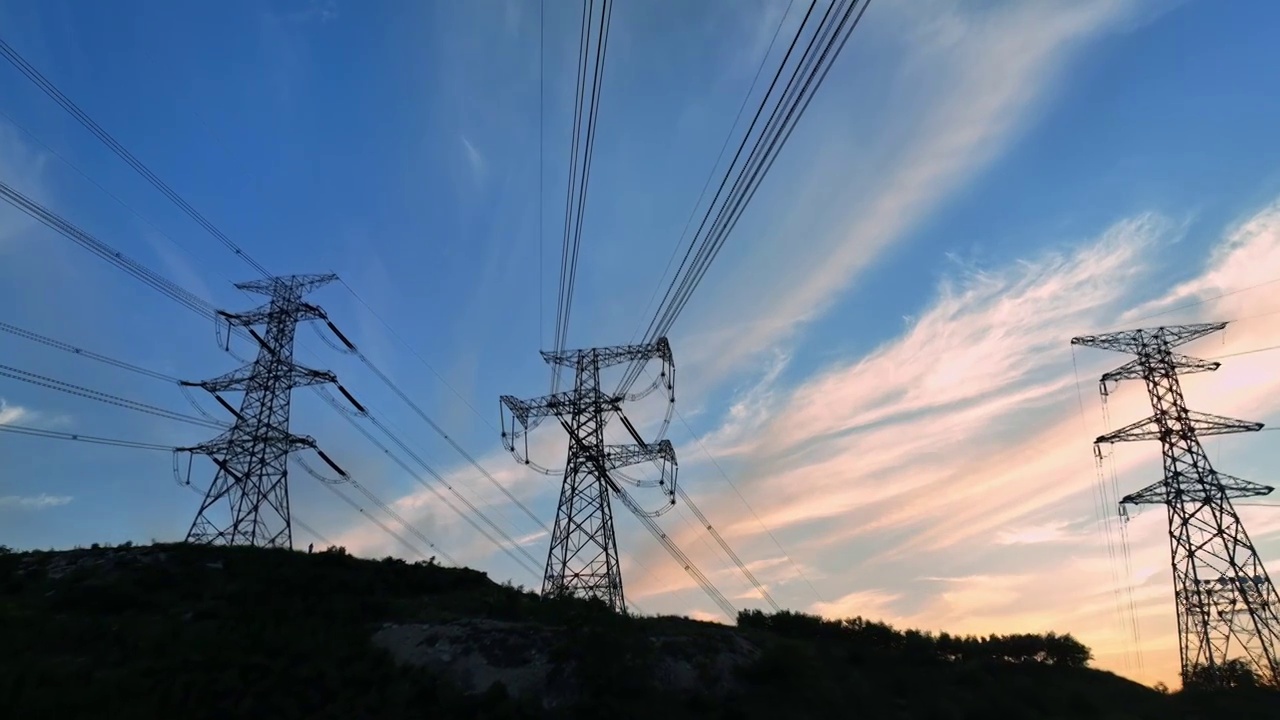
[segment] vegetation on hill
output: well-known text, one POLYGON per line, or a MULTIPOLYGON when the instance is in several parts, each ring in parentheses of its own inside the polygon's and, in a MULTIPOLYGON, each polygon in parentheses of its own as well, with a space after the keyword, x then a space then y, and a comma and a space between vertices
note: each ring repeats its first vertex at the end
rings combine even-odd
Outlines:
POLYGON ((1088 667, 1089 650, 1068 635, 960 637, 899 630, 860 618, 836 621, 795 613, 742 612, 736 628, 672 617, 618 617, 589 602, 543 599, 519 588, 496 584, 480 572, 388 558, 380 561, 353 558, 340 549, 319 553, 159 544, 145 547, 95 548, 56 552, 0 552, 0 704, 15 718, 327 718, 541 718, 545 717, 682 718, 1212 718, 1229 712, 1236 718, 1280 718, 1276 695, 1250 688, 1226 694, 1162 693, 1088 667))

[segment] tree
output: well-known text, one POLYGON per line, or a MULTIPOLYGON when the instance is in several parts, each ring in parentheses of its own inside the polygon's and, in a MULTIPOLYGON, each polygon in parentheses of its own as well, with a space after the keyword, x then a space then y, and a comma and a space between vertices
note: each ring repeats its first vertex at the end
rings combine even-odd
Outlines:
POLYGON ((1230 689, 1259 687, 1264 684, 1261 677, 1251 664, 1241 658, 1234 658, 1217 665, 1195 665, 1184 679, 1184 687, 1192 689, 1230 689))

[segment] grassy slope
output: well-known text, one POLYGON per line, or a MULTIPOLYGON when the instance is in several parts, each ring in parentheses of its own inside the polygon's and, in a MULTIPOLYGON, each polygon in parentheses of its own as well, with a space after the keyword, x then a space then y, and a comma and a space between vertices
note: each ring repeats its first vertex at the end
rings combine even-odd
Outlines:
POLYGON ((698 718, 851 717, 960 718, 1210 718, 1230 711, 1235 718, 1280 718, 1274 697, 1242 694, 1226 697, 1165 696, 1107 673, 1058 667, 906 662, 900 658, 873 657, 824 643, 780 638, 763 631, 743 631, 764 653, 745 673, 740 695, 724 702, 704 697, 662 698, 647 672, 646 636, 710 631, 704 624, 673 618, 624 619, 600 616, 574 602, 549 602, 491 582, 480 572, 355 559, 345 555, 163 545, 129 553, 90 550, 0 555, 0 703, 13 718, 331 718, 404 718, 539 717, 536 711, 498 693, 468 698, 425 671, 399 667, 368 639, 381 623, 485 617, 572 627, 560 652, 588 670, 580 675, 584 712, 567 712, 567 716, 698 718), (78 558, 83 566, 59 578, 48 577, 46 568, 78 558), (164 552, 164 561, 135 560, 164 552))

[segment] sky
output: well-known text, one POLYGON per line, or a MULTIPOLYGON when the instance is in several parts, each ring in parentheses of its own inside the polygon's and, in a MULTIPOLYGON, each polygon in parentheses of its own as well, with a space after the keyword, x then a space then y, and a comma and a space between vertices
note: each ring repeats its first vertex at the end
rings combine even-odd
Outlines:
MULTIPOLYGON (((1225 357, 1220 371, 1184 379, 1191 408, 1276 425, 1280 412, 1280 318, 1280 84, 1274 3, 1149 0, 873 3, 673 331, 678 414, 670 429, 684 489, 783 607, 958 633, 1070 631, 1094 649, 1096 665, 1142 682, 1176 684, 1178 656, 1165 519, 1152 507, 1119 520, 1114 500, 1160 479, 1159 448, 1143 442, 1106 448, 1099 475, 1091 439, 1150 413, 1143 387, 1123 384, 1102 404, 1096 378, 1127 358, 1068 344, 1077 335, 1161 324, 1229 320, 1228 329, 1183 348, 1197 357, 1225 357)), ((496 482, 541 520, 530 518, 358 360, 300 327, 297 360, 331 370, 449 484, 541 564, 560 484, 506 455, 498 438, 498 396, 546 393, 548 372, 536 351, 550 345, 556 300, 580 6, 569 1, 444 3, 245 0, 213 4, 0 2, 0 36, 222 231, 273 273, 337 272, 344 281, 313 293, 340 329, 496 482)), ((781 0, 622 0, 613 11, 569 346, 622 345, 638 335, 684 228, 745 98, 758 103, 757 69, 774 67, 802 9, 781 0)), ((255 274, 6 63, 0 70, 0 179, 218 307, 243 311, 258 302, 231 287, 255 274)), ((7 206, 0 209, 0 321, 171 375, 199 381, 235 368, 210 325, 7 206)), ((0 544, 38 548, 183 538, 199 503, 168 454, 0 434, 0 544)), ((452 558, 531 589, 541 583, 439 499, 462 505, 429 474, 412 475, 309 392, 295 392, 292 424, 452 558)), ((0 422, 187 447, 215 433, 0 377, 0 422)), ((616 513, 627 597, 643 611, 728 621, 633 517, 616 513)), ((188 414, 197 412, 174 384, 138 376, 0 333, 0 363, 188 414)), ((325 540, 296 529, 296 544, 335 542, 360 555, 419 557, 301 472, 290 482, 294 515, 325 540)), ((682 504, 657 521, 738 608, 765 608, 764 602, 682 504)), ((1205 450, 1223 473, 1274 485, 1280 449, 1270 432, 1206 439, 1205 450)), ((1238 508, 1265 562, 1280 564, 1280 498, 1238 508)), ((563 437, 539 427, 531 448, 543 466, 563 466, 563 437)), ((649 433, 662 407, 634 408, 649 433)), ((195 463, 191 482, 208 483, 213 465, 195 463)), ((208 396, 191 396, 205 413, 226 415, 208 396)))

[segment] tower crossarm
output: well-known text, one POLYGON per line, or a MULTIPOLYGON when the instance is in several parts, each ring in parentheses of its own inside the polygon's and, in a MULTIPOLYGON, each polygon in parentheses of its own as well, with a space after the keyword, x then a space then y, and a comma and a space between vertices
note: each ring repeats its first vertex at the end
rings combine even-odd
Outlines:
POLYGON ((1120 505, 1166 504, 1189 502, 1219 502, 1225 499, 1231 500, 1265 496, 1274 491, 1273 487, 1216 472, 1216 483, 1206 485, 1198 483, 1183 484, 1180 492, 1164 479, 1120 499, 1120 505))
POLYGON ((527 427, 529 420, 540 417, 554 416, 573 412, 579 403, 577 391, 570 390, 525 400, 509 395, 504 395, 500 397, 501 404, 507 407, 514 419, 518 420, 521 425, 527 427))
POLYGON ((611 470, 642 463, 662 460, 664 463, 664 481, 666 477, 666 464, 674 469, 677 465, 676 456, 673 446, 669 440, 664 439, 656 443, 647 445, 631 444, 611 445, 605 446, 604 459, 606 468, 611 470))
POLYGON ((626 345, 598 348, 557 351, 542 351, 541 355, 548 364, 577 368, 581 363, 589 361, 594 362, 597 368, 602 368, 642 360, 659 359, 669 364, 673 363, 672 351, 667 339, 663 337, 652 343, 633 345, 626 345))
POLYGON ((1071 344, 1140 355, 1156 347, 1170 348, 1184 344, 1226 328, 1227 322, 1218 322, 1139 329, 1099 335, 1078 336, 1071 339, 1071 344))
MULTIPOLYGON (((274 314, 280 311, 270 303, 248 311, 237 313, 222 311, 217 313, 230 324, 238 326, 247 327, 266 324, 274 314)), ((327 314, 317 306, 299 302, 290 312, 291 316, 298 322, 327 319, 327 314)))
MULTIPOLYGON (((253 383, 260 383, 262 379, 259 370, 255 364, 248 364, 218 377, 198 382, 183 382, 184 385, 199 387, 211 393, 248 390, 253 383)), ((337 382, 336 375, 329 371, 315 370, 291 363, 275 379, 279 387, 299 387, 337 382)))
MULTIPOLYGON (((1221 366, 1221 362, 1204 360, 1183 355, 1172 353, 1171 358, 1172 369, 1178 374, 1189 374, 1201 372, 1211 372, 1216 370, 1221 366)), ((1107 383, 1118 382, 1122 380, 1143 379, 1144 366, 1140 358, 1136 358, 1101 376, 1101 382, 1105 388, 1107 383)))
MULTIPOLYGON (((1264 427, 1263 423, 1246 421, 1194 411, 1187 411, 1187 423, 1197 436, 1209 436, 1258 431, 1264 427)), ((1157 416, 1152 416, 1098 437, 1094 444, 1107 444, 1121 442, 1160 440, 1164 436, 1157 416)), ((1168 432, 1172 434, 1177 431, 1171 427, 1168 432)))
POLYGON ((324 274, 303 274, 274 277, 237 283, 235 287, 242 290, 272 296, 292 295, 300 297, 315 289, 338 279, 337 274, 328 273, 324 274))
MULTIPOLYGON (((303 449, 318 449, 317 441, 312 437, 304 435, 293 434, 278 428, 269 427, 264 429, 262 435, 263 439, 280 444, 288 448, 290 452, 303 449)), ((235 446, 239 439, 232 436, 232 432, 227 432, 215 438, 195 446, 176 448, 181 452, 189 452, 195 454, 211 455, 216 458, 225 454, 235 446)))

